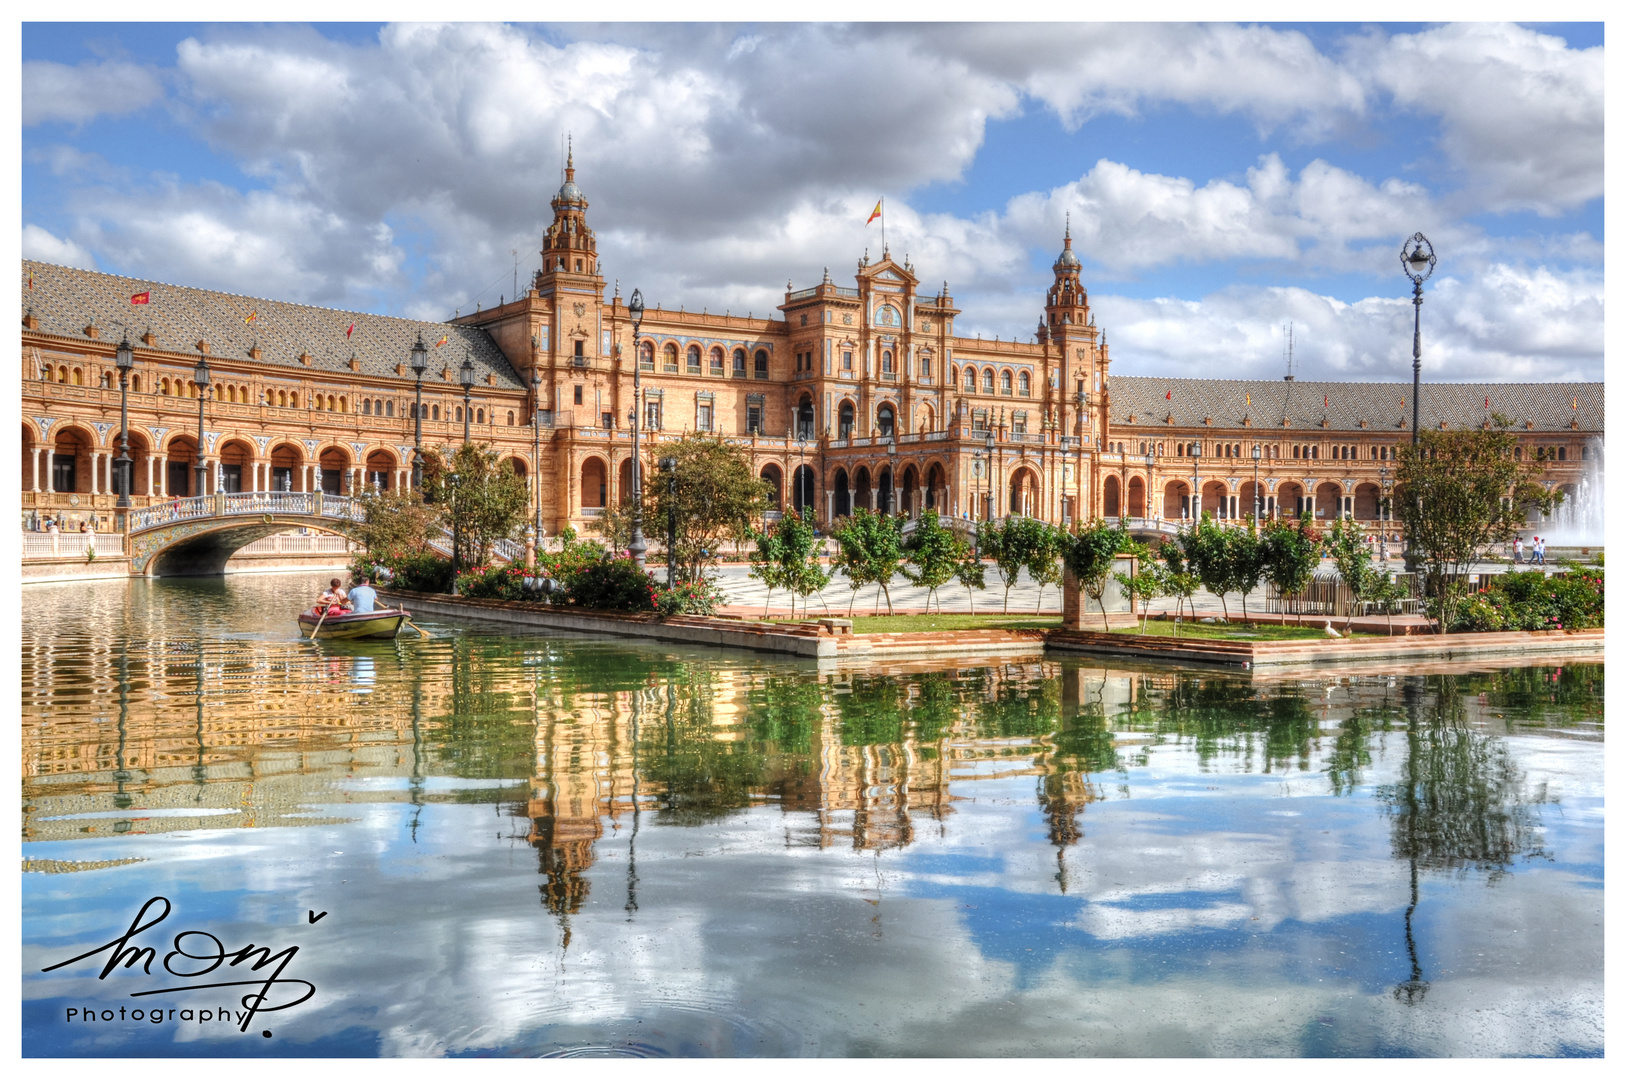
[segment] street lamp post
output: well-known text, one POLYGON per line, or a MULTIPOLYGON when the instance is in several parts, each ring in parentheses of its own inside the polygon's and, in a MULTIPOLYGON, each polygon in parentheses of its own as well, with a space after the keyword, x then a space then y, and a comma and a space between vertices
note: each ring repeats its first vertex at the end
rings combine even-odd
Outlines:
POLYGON ((120 453, 116 460, 119 485, 116 509, 126 509, 130 508, 131 467, 132 463, 129 454, 127 397, 129 373, 133 365, 133 350, 128 341, 126 334, 117 349, 115 359, 118 370, 121 396, 120 453))
POLYGON ((541 506, 540 502, 541 488, 540 463, 540 396, 541 382, 539 374, 534 368, 531 383, 533 398, 532 420, 533 434, 533 455, 532 462, 533 482, 533 514, 535 535, 540 539, 542 535, 541 506))
POLYGON ((1255 471, 1254 482, 1254 503, 1253 518, 1255 530, 1257 529, 1262 513, 1262 500, 1259 482, 1259 472, 1262 450, 1260 445, 1254 444, 1252 451, 1255 471))
POLYGON ((798 467, 796 471, 795 491, 793 497, 793 507, 800 517, 803 508, 811 502, 811 492, 804 492, 803 474, 807 442, 805 436, 798 439, 798 467))
POLYGON ((1146 489, 1143 510, 1143 524, 1153 517, 1152 509, 1154 505, 1153 498, 1153 493, 1155 489, 1153 474, 1155 463, 1155 443, 1149 442, 1147 451, 1145 455, 1146 479, 1146 489))
POLYGON ((1191 519, 1194 526, 1200 522, 1201 498, 1198 471, 1198 462, 1202 454, 1200 441, 1192 444, 1193 472, 1192 492, 1188 500, 1191 519))
POLYGON ((985 445, 987 460, 986 480, 988 489, 984 509, 986 520, 993 520, 993 479, 995 468, 996 442, 992 426, 987 431, 985 445))
POLYGON ((1382 503, 1380 508, 1379 545, 1380 560, 1386 566, 1388 560, 1387 543, 1388 523, 1391 519, 1391 511, 1387 478, 1387 466, 1380 466, 1380 487, 1382 494, 1382 503))
POLYGON ((642 572, 645 568, 645 556, 647 549, 642 530, 642 503, 640 448, 641 406, 641 355, 639 351, 639 330, 645 309, 640 290, 635 289, 629 302, 628 309, 632 324, 633 369, 634 373, 633 402, 630 418, 632 441, 631 466, 632 498, 632 520, 628 551, 629 556, 642 572))
POLYGON ((474 378, 474 367, 466 351, 465 356, 459 371, 459 379, 463 388, 464 408, 463 406, 464 432, 463 442, 466 446, 470 440, 470 421, 471 417, 470 402, 470 396, 474 378))
POLYGON ((200 358, 194 373, 194 382, 197 388, 199 402, 198 413, 198 426, 197 461, 195 465, 195 495, 205 495, 207 467, 204 461, 204 410, 208 387, 210 383, 210 372, 205 355, 200 352, 200 358))
POLYGON ((676 457, 668 456, 662 458, 658 464, 667 477, 668 509, 667 536, 666 540, 668 569, 667 588, 675 588, 676 579, 677 559, 675 544, 676 533, 676 457))
POLYGON ((411 483, 414 490, 421 490, 422 482, 422 407, 421 400, 422 379, 427 366, 427 350, 420 331, 410 353, 410 365, 415 375, 414 434, 414 454, 411 483))
POLYGON ((1423 302, 1423 283, 1431 274, 1437 260, 1431 244, 1419 231, 1404 244, 1401 257, 1404 272, 1413 283, 1414 324, 1413 367, 1414 378, 1413 399, 1412 441, 1415 446, 1419 439, 1420 408, 1419 404, 1420 384, 1420 309, 1423 302), (1410 244, 1410 251, 1405 250, 1410 244))
POLYGON ((459 595, 457 580, 459 569, 459 549, 460 533, 457 500, 460 483, 460 475, 452 471, 447 478, 450 490, 450 505, 452 521, 451 583, 450 594, 454 596, 459 595))

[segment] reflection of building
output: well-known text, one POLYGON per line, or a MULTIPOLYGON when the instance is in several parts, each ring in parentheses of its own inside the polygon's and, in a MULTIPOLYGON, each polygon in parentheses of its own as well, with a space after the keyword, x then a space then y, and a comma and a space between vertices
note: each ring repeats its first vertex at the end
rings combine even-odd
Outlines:
MULTIPOLYGON (((196 492, 191 466, 199 457, 193 365, 205 354, 214 372, 202 449, 210 490, 398 488, 410 475, 415 387, 408 352, 420 335, 431 355, 423 386, 424 438, 431 447, 460 441, 465 424, 461 364, 472 363, 467 422, 473 438, 492 443, 528 477, 538 473, 546 529, 585 525, 629 494, 633 363, 643 371, 643 422, 655 455, 662 439, 691 430, 723 434, 751 453, 753 471, 772 482, 780 500, 811 505, 822 519, 862 506, 912 512, 929 505, 974 518, 1020 512, 1063 522, 1081 514, 1179 517, 1190 508, 1194 477, 1203 509, 1230 518, 1252 509, 1376 519, 1395 446, 1410 439, 1410 385, 1109 376, 1110 351, 1092 313, 1071 238, 1066 236, 1030 342, 960 337, 946 284, 933 295, 907 260, 861 258, 849 286, 830 278, 786 294, 770 317, 649 309, 636 350, 620 286, 607 300, 585 197, 569 167, 543 238, 542 265, 523 294, 443 324, 336 311, 24 262, 22 505, 108 510, 120 398, 112 353, 126 332, 136 352, 130 397, 134 493, 146 499, 196 492), (540 461, 533 461, 532 409, 543 430, 540 461), (1257 492, 1251 454, 1261 451, 1257 492)), ((1574 486, 1603 427, 1603 384, 1426 384, 1421 405, 1427 427, 1481 425, 1496 410, 1512 417, 1526 449, 1552 448, 1554 485, 1574 486)))

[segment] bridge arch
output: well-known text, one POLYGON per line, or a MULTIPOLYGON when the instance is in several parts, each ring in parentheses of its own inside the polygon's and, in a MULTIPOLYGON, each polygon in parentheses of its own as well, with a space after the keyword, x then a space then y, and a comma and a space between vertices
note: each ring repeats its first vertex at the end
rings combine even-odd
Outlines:
POLYGON ((129 547, 132 573, 153 576, 202 576, 223 574, 226 563, 239 548, 267 536, 299 527, 344 536, 346 524, 360 516, 355 500, 310 493, 242 492, 173 499, 129 514, 129 547))

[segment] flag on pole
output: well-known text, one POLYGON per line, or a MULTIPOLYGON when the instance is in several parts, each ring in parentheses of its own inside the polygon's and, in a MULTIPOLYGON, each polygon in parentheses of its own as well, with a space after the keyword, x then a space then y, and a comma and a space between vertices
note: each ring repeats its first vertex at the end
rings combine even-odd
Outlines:
POLYGON ((130 303, 134 305, 150 303, 150 291, 144 291, 130 296, 130 303))
POLYGON ((244 319, 245 324, 253 324, 257 319, 257 310, 253 310, 244 319))
POLYGON ((32 271, 30 270, 29 274, 28 285, 29 290, 32 290, 34 286, 34 276, 32 271))
POLYGON ((1172 400, 1172 390, 1166 391, 1166 401, 1172 400))
POLYGON ((1330 399, 1328 395, 1324 394, 1324 409, 1330 407, 1330 399))
POLYGON ((439 340, 434 344, 437 349, 447 343, 448 339, 448 334, 443 333, 439 340))
POLYGON ((1485 404, 1484 406, 1487 410, 1489 407, 1489 398, 1488 395, 1485 399, 1485 404))
POLYGON ((351 336, 355 328, 355 324, 356 323, 352 322, 347 330, 346 335, 348 340, 351 336))
POLYGON ((1578 397, 1572 398, 1572 410, 1578 410, 1578 397))
POLYGON ((1245 400, 1247 405, 1251 407, 1251 393, 1247 393, 1249 394, 1245 394, 1245 400))
POLYGON ((883 199, 878 201, 872 213, 866 221, 866 226, 871 223, 882 214, 882 209, 883 199))

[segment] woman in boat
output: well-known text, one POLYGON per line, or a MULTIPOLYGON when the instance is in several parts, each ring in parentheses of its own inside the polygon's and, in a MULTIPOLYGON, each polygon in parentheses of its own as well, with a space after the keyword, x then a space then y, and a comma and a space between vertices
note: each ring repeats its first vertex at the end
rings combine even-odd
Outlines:
POLYGON ((313 614, 322 615, 325 610, 326 616, 338 616, 344 614, 348 605, 348 597, 338 577, 330 580, 329 588, 322 594, 313 610, 313 614))

